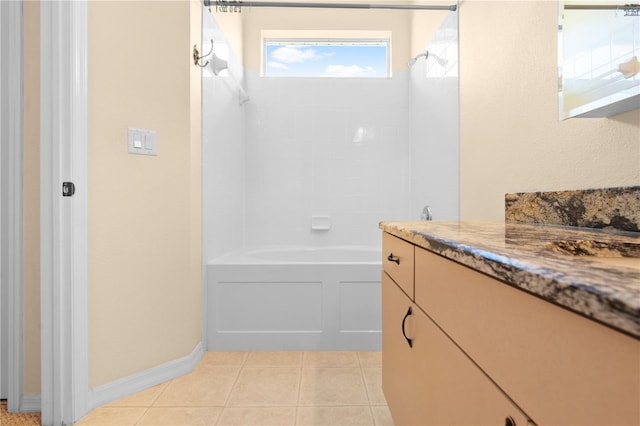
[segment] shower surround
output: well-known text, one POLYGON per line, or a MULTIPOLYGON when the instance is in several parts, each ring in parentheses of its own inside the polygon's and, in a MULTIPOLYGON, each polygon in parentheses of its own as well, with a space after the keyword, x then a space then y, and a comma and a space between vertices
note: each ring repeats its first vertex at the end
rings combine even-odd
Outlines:
POLYGON ((407 71, 399 72, 391 79, 307 78, 262 78, 257 70, 247 70, 247 87, 253 101, 247 105, 246 178, 246 241, 248 246, 281 245, 379 245, 379 235, 372 231, 383 217, 406 217, 410 200, 409 113, 407 71), (311 216, 329 216, 331 224, 328 231, 312 231, 311 216))
MULTIPOLYGON (((378 349, 380 345, 380 254, 364 263, 347 253, 381 253, 378 223, 385 219, 404 220, 418 219, 423 206, 429 203, 436 219, 458 220, 458 150, 457 15, 452 12, 426 48, 439 57, 447 57, 446 67, 422 58, 410 69, 394 69, 392 79, 316 78, 263 78, 257 69, 244 69, 227 45, 228 70, 218 76, 205 72, 203 79, 203 226, 205 325, 208 349, 378 349), (266 248, 267 252, 318 251, 343 254, 329 262, 258 261, 248 254, 266 248), (242 81, 251 101, 240 105, 238 82, 242 81), (322 229, 312 229, 312 216, 322 217, 322 229), (237 312, 253 312, 252 317, 239 324, 237 312), (248 298, 256 309, 245 309, 238 304, 248 298), (292 313, 286 325, 279 320, 283 311, 292 313)), ((214 39, 217 46, 224 45, 224 35, 212 15, 203 12, 203 40, 214 39)))

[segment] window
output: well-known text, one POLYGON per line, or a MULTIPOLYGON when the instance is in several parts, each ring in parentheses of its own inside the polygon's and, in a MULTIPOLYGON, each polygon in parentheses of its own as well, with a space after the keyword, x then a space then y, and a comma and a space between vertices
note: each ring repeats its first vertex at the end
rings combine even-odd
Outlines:
POLYGON ((299 77, 386 78, 390 77, 390 38, 271 38, 263 37, 263 76, 270 77, 299 77))

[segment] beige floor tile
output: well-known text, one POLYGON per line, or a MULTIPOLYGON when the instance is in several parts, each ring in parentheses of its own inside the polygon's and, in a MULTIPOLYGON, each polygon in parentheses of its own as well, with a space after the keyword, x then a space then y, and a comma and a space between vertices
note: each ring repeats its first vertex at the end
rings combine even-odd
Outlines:
POLYGON ((382 357, 380 351, 361 351, 357 353, 361 367, 382 367, 382 357))
POLYGON ((374 424, 377 426, 395 426, 390 412, 387 406, 372 406, 371 409, 374 419, 374 424))
POLYGON ((208 369, 209 367, 226 366, 242 366, 250 352, 243 351, 207 351, 204 355, 194 370, 196 372, 208 369))
POLYGON ((166 382, 147 389, 116 401, 104 407, 150 407, 161 393, 167 386, 169 382, 166 382))
POLYGON ((299 407, 296 420, 296 425, 322 425, 326 426, 353 425, 361 426, 374 424, 370 408, 369 406, 347 406, 345 407, 299 407))
POLYGON ((370 405, 386 405, 387 403, 383 393, 382 384, 382 368, 362 368, 362 372, 364 379, 370 405))
POLYGON ((288 406, 296 405, 298 393, 300 377, 300 368, 287 368, 245 367, 241 371, 237 381, 231 393, 227 406, 288 406))
POLYGON ((257 351, 250 353, 245 363, 245 366, 280 367, 301 367, 303 352, 295 351, 257 351))
POLYGON ((350 351, 313 351, 311 352, 304 352, 303 359, 303 367, 353 367, 360 366, 356 352, 350 351))
POLYGON ((240 367, 222 366, 210 366, 207 370, 191 373, 172 380, 152 405, 160 407, 188 407, 199 406, 203 407, 212 406, 224 406, 240 371, 240 367))
POLYGON ((303 368, 300 388, 299 405, 305 406, 340 405, 369 405, 362 374, 360 368, 303 368))
POLYGON ((223 412, 217 424, 227 426, 233 425, 252 426, 291 425, 295 425, 296 411, 296 407, 226 407, 223 412))
POLYGON ((222 407, 173 407, 161 408, 151 407, 144 415, 137 425, 148 426, 172 426, 181 425, 185 426, 200 425, 215 425, 222 411, 222 407))
POLYGON ((90 426, 132 426, 136 424, 138 420, 142 417, 147 409, 142 407, 128 407, 108 408, 102 407, 92 411, 79 422, 75 425, 90 426))

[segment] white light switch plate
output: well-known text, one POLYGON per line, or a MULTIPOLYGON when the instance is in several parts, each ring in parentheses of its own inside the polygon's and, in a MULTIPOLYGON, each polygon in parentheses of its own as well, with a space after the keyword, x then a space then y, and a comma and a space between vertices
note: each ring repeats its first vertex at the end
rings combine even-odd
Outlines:
POLYGON ((133 128, 128 128, 128 153, 132 154, 157 156, 157 139, 156 132, 152 130, 133 128))

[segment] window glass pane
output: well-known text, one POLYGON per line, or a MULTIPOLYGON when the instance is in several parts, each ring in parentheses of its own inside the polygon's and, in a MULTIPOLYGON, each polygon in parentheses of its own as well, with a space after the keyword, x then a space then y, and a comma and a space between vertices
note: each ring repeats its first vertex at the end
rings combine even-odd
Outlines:
POLYGON ((264 70, 263 75, 271 77, 340 77, 363 78, 385 78, 389 76, 388 40, 339 40, 331 39, 327 40, 309 39, 304 40, 264 39, 264 70))

